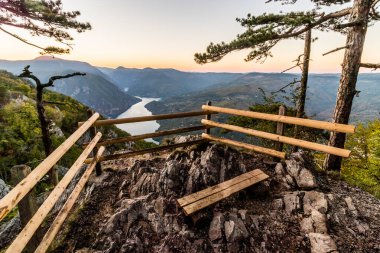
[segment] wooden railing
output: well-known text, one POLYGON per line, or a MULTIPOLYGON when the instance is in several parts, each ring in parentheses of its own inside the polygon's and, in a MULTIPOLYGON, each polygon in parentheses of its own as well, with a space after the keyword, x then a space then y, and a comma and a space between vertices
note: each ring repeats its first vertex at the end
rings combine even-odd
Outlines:
MULTIPOLYGON (((157 120, 175 119, 180 118, 200 116, 204 115, 209 119, 211 114, 217 114, 217 112, 204 110, 202 111, 197 111, 166 114, 138 117, 115 119, 98 120, 94 122, 94 126, 104 126, 118 124, 133 123, 157 120)), ((119 138, 108 139, 98 143, 98 145, 103 145, 105 146, 114 144, 127 142, 150 138, 166 136, 174 134, 204 130, 206 131, 214 126, 208 126, 198 125, 200 126, 195 126, 161 131, 157 132, 119 138)), ((190 146, 206 142, 208 141, 204 139, 198 139, 200 140, 189 141, 182 143, 173 144, 169 145, 161 146, 153 148, 110 155, 100 157, 98 161, 105 161, 131 157, 138 155, 173 149, 177 148, 182 147, 190 146)), ((92 158, 85 160, 85 163, 92 163, 92 158)), ((80 126, 85 122, 79 122, 78 125, 80 126)), ((86 142, 84 146, 88 145, 86 142)))
POLYGON ((78 123, 79 128, 50 155, 8 193, 0 202, 0 221, 24 198, 86 131, 90 129, 91 142, 83 144, 84 148, 82 153, 29 221, 6 251, 6 253, 17 253, 22 251, 62 195, 69 184, 84 164, 90 164, 85 171, 39 244, 35 252, 45 253, 65 220, 93 171, 96 166, 97 176, 101 173, 100 162, 167 150, 213 141, 243 148, 284 159, 286 155, 282 150, 275 150, 210 135, 210 129, 215 127, 238 132, 282 143, 310 149, 344 157, 348 157, 351 151, 321 144, 283 136, 283 124, 294 124, 302 126, 346 133, 351 133, 355 132, 355 126, 284 116, 284 110, 280 110, 280 115, 267 114, 212 106, 210 102, 202 107, 203 111, 186 112, 138 117, 117 119, 98 120, 99 113, 90 113, 87 121, 78 123), (172 119, 199 116, 205 115, 205 119, 201 120, 202 125, 168 130, 120 138, 108 139, 100 141, 102 134, 96 131, 96 126, 101 126, 157 120, 172 119), (147 149, 103 156, 105 146, 114 144, 189 132, 204 130, 201 139, 151 148, 147 149), (278 122, 277 134, 270 133, 217 122, 211 120, 211 114, 224 113, 278 122), (87 158, 91 153, 95 153, 92 158, 87 158))
MULTIPOLYGON (((99 118, 99 114, 97 112, 85 122, 53 152, 28 175, 9 192, 5 197, 0 200, 0 220, 2 220, 36 185, 75 143, 93 124, 99 118)), ((5 252, 10 253, 22 252, 22 251, 59 199, 73 178, 79 171, 87 157, 88 157, 103 134, 97 133, 96 135, 64 176, 59 182, 36 212, 5 252)), ((47 234, 42 241, 37 252, 45 252, 51 237, 47 234)), ((74 201, 78 196, 72 194, 65 205, 61 212, 69 212, 72 206, 69 201, 74 201)), ((86 172, 93 169, 97 163, 99 157, 105 148, 100 148, 91 165, 87 168, 86 172)), ((89 179, 84 174, 75 189, 77 189, 89 179)), ((53 225, 59 228, 62 224, 54 220, 53 225)))
MULTIPOLYGON (((21 201, 52 168, 86 131, 90 129, 90 135, 92 139, 89 143, 84 144, 84 150, 64 176, 55 187, 46 199, 8 248, 5 253, 15 253, 22 252, 47 216, 64 192, 76 174, 78 174, 83 164, 90 164, 85 171, 39 244, 33 250, 40 253, 46 252, 68 215, 83 188, 90 177, 95 167, 100 167, 98 162, 116 159, 130 157, 138 155, 194 145, 206 142, 208 140, 201 139, 136 151, 127 152, 122 154, 118 154, 103 156, 105 146, 117 143, 132 141, 175 134, 209 129, 211 127, 203 125, 169 130, 146 134, 106 140, 100 141, 102 134, 96 131, 96 126, 101 126, 157 120, 182 118, 206 115, 206 118, 217 112, 199 111, 187 112, 149 116, 119 119, 114 119, 98 120, 100 114, 91 112, 89 114, 90 118, 87 121, 78 123, 79 128, 50 155, 42 162, 28 175, 13 188, 5 197, 0 200, 0 222, 21 201), (93 152, 97 152, 93 158, 87 158, 93 152)), ((99 170, 96 175, 100 175, 99 170)))
MULTIPOLYGON (((243 116, 258 119, 267 120, 281 123, 291 124, 337 132, 348 133, 355 133, 355 126, 307 119, 278 115, 254 112, 207 105, 203 105, 201 109, 214 112, 224 113, 232 115, 243 116)), ((216 127, 249 135, 295 146, 305 148, 343 157, 349 157, 350 151, 348 150, 321 144, 275 134, 265 132, 247 128, 226 124, 205 119, 201 121, 203 125, 211 127, 216 127)), ((280 151, 265 148, 222 138, 212 136, 206 133, 207 134, 202 134, 203 139, 219 142, 244 148, 281 158, 285 158, 285 153, 280 151)))

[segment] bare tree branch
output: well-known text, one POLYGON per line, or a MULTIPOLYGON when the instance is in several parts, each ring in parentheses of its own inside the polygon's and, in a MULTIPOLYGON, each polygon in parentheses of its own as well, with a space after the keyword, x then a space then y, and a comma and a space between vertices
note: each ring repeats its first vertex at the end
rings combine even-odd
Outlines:
POLYGON ((374 70, 380 69, 380 64, 368 63, 360 63, 360 67, 367 68, 372 68, 374 70))
POLYGON ((301 61, 301 57, 305 54, 302 54, 298 56, 297 59, 292 62, 296 62, 297 63, 293 66, 289 68, 282 71, 281 73, 284 73, 288 71, 297 67, 300 67, 302 71, 302 67, 301 66, 303 62, 301 61))
POLYGON ((290 86, 292 85, 300 82, 300 80, 297 80, 295 77, 294 80, 291 82, 287 84, 278 90, 270 93, 273 95, 279 92, 285 92, 285 89, 290 86))
POLYGON ((87 74, 85 73, 80 72, 77 72, 69 74, 62 76, 53 76, 49 79, 48 83, 44 84, 43 83, 43 87, 48 87, 53 86, 54 81, 61 79, 64 79, 69 78, 75 76, 84 76, 87 74))
POLYGON ((61 102, 49 101, 45 100, 44 99, 43 103, 50 104, 65 105, 67 104, 63 102, 61 102))
POLYGON ((344 49, 348 48, 347 44, 346 46, 339 47, 330 51, 329 51, 325 53, 321 55, 324 56, 325 56, 331 53, 333 53, 344 49))
POLYGON ((87 74, 85 73, 77 72, 69 74, 62 76, 52 76, 47 83, 41 83, 41 81, 34 75, 32 73, 29 69, 30 68, 30 64, 23 69, 23 73, 18 76, 24 78, 29 78, 35 81, 37 86, 37 87, 44 88, 53 86, 54 81, 61 79, 69 78, 75 76, 84 76, 87 74))
POLYGON ((337 25, 336 27, 337 29, 341 29, 355 26, 360 26, 365 24, 365 21, 363 20, 356 20, 348 23, 342 24, 337 25))
POLYGON ((17 35, 8 31, 1 27, 0 26, 0 30, 17 39, 23 42, 24 43, 37 48, 45 51, 45 48, 42 47, 27 41, 28 40, 24 39, 17 35))

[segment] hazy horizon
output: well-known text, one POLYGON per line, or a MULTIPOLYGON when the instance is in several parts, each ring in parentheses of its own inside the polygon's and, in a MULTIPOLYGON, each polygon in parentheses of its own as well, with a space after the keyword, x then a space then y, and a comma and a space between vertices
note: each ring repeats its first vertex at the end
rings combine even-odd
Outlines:
MULTIPOLYGON (((265 4, 265 1, 237 0, 233 2, 226 0, 215 0, 203 1, 199 0, 187 1, 163 0, 159 1, 139 0, 115 0, 111 1, 91 0, 74 1, 70 0, 63 0, 63 6, 65 10, 79 10, 82 14, 79 20, 91 22, 93 30, 80 34, 74 34, 74 48, 71 54, 57 57, 69 60, 85 61, 95 66, 113 67, 122 66, 130 68, 143 68, 149 66, 153 68, 175 68, 183 71, 200 72, 232 72, 236 73, 257 72, 280 72, 292 66, 294 59, 303 52, 303 40, 289 40, 279 43, 272 51, 274 56, 262 64, 254 62, 245 62, 244 59, 249 50, 230 53, 219 62, 202 65, 196 64, 193 59, 196 52, 203 52, 210 42, 230 41, 243 30, 234 18, 244 17, 249 13, 257 15, 267 12, 272 12, 276 13, 309 9, 313 6, 309 1, 303 1, 293 5, 282 5, 276 2, 265 4)), ((344 50, 325 56, 321 55, 326 52, 345 44, 345 36, 332 32, 320 32, 314 31, 312 36, 320 38, 312 46, 310 73, 339 73, 341 69, 340 65, 343 59, 344 50)), ((4 33, 0 32, 0 39, 2 43, 0 50, 1 59, 13 60, 31 59, 38 56, 39 49, 31 47, 4 33)), ((363 57, 363 62, 378 63, 380 58, 380 51, 376 50, 380 36, 380 22, 368 28, 363 57)), ((29 41, 43 46, 56 45, 53 41, 42 37, 31 37, 27 32, 9 27, 9 30, 25 38, 29 41)), ((335 7, 326 9, 327 12, 338 9, 335 7)), ((362 72, 372 72, 368 69, 362 69, 362 72)))

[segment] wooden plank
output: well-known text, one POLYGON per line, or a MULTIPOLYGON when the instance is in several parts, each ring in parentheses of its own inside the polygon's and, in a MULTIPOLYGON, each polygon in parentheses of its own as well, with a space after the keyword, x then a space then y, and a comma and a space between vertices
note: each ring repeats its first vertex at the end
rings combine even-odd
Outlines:
MULTIPOLYGON (((105 161, 118 159, 123 158, 133 157, 139 155, 150 153, 158 152, 160 151, 174 149, 176 148, 190 146, 208 142, 207 140, 201 139, 200 140, 196 140, 187 142, 169 145, 156 147, 154 148, 141 150, 124 153, 120 154, 116 154, 105 156, 100 157, 99 161, 105 161)), ((85 163, 88 164, 92 162, 92 158, 87 158, 89 159, 86 159, 85 163)))
POLYGON ((197 201, 215 193, 224 190, 228 188, 232 185, 236 184, 258 174, 263 173, 261 170, 257 169, 252 171, 251 171, 238 176, 229 180, 216 185, 212 186, 200 191, 191 194, 186 196, 176 200, 181 207, 183 207, 197 201))
MULTIPOLYGON (((32 189, 18 204, 18 209, 21 223, 21 227, 25 226, 37 211, 37 207, 35 189, 32 189)), ((18 165, 11 168, 11 180, 13 185, 17 184, 28 175, 32 171, 30 167, 26 165, 18 165)), ((38 229, 31 239, 26 247, 26 252, 34 252, 40 242, 38 241, 42 238, 41 233, 38 229)))
MULTIPOLYGON (((284 123, 280 122, 277 122, 276 130, 276 134, 282 136, 284 135, 284 123)), ((276 142, 275 145, 275 149, 278 151, 283 151, 283 143, 281 142, 276 142)), ((279 115, 284 116, 286 113, 286 107, 283 105, 282 104, 279 108, 279 115)))
POLYGON ((42 162, 24 179, 8 193, 5 197, 0 200, 0 222, 19 202, 38 182, 57 162, 93 124, 100 115, 96 113, 89 119, 67 139, 42 162))
POLYGON ((68 215, 75 203, 81 192, 91 175, 97 163, 99 158, 103 153, 105 149, 102 145, 98 150, 97 154, 95 155, 95 159, 88 167, 77 184, 58 214, 52 223, 42 240, 35 251, 35 253, 45 253, 48 249, 51 243, 54 239, 66 219, 68 215))
MULTIPOLYGON (((94 126, 89 129, 90 138, 93 139, 95 136, 97 132, 97 128, 94 126)), ((96 165, 96 175, 99 176, 101 175, 102 171, 101 165, 102 164, 98 163, 96 165)), ((89 109, 87 112, 89 119, 95 112, 93 110, 89 109)), ((94 156, 98 151, 98 149, 96 145, 91 153, 91 156, 94 156)))
MULTIPOLYGON (((94 126, 115 125, 113 124, 116 124, 133 123, 140 122, 156 120, 171 119, 189 117, 199 116, 203 115, 212 114, 217 114, 216 112, 202 111, 194 111, 192 112, 188 112, 176 113, 168 114, 154 115, 148 116, 134 117, 117 119, 113 119, 99 120, 94 123, 94 126)), ((80 126, 84 123, 79 121, 78 126, 80 126)))
POLYGON ((336 132, 349 133, 355 133, 355 126, 321 121, 300 118, 285 116, 270 114, 248 111, 225 108, 212 106, 204 105, 202 107, 203 110, 229 114, 249 117, 254 118, 279 122, 304 126, 314 128, 327 130, 336 132))
MULTIPOLYGON (((122 143, 131 141, 135 141, 144 139, 157 137, 175 134, 189 132, 202 130, 210 128, 213 128, 210 126, 192 126, 194 127, 181 128, 151 133, 138 135, 119 138, 109 139, 98 143, 97 146, 106 146, 118 143, 122 143)), ((83 144, 83 146, 89 145, 88 144, 88 143, 83 144)))
MULTIPOLYGON (((211 114, 207 114, 205 117, 206 120, 211 120, 211 114)), ((208 134, 212 133, 211 132, 209 128, 207 129, 206 129, 205 133, 208 134)), ((209 100, 207 103, 208 106, 211 106, 212 104, 211 100, 210 102, 209 100)))
POLYGON ((343 157, 349 157, 351 151, 349 150, 334 147, 307 141, 297 139, 293 138, 260 131, 227 124, 211 121, 202 120, 202 123, 208 125, 225 129, 242 133, 247 134, 254 136, 268 139, 288 144, 305 148, 319 151, 343 157))
POLYGON ((228 188, 216 193, 202 199, 196 202, 194 202, 188 205, 183 208, 186 215, 189 215, 208 206, 228 197, 234 193, 235 193, 263 180, 267 179, 269 176, 263 173, 257 175, 242 181, 228 188))
POLYGON ((22 252, 26 245, 43 221, 60 197, 66 188, 77 173, 83 165, 83 163, 88 156, 91 152, 103 134, 98 133, 92 141, 90 145, 85 149, 58 184, 55 187, 47 198, 39 208, 35 214, 30 220, 12 243, 7 249, 6 253, 17 253, 22 252))
POLYGON ((285 159, 286 155, 285 153, 270 149, 249 144, 235 141, 223 138, 221 138, 213 136, 203 133, 201 138, 204 138, 208 140, 214 141, 234 146, 243 148, 257 152, 269 155, 283 159, 285 159))

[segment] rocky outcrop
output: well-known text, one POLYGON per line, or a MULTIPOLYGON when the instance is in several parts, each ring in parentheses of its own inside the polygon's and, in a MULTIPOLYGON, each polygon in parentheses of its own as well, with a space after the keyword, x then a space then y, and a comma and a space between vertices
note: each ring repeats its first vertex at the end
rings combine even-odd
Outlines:
POLYGON ((60 252, 72 251, 81 252, 313 252, 375 252, 380 250, 379 242, 380 222, 379 201, 367 194, 342 182, 329 179, 315 172, 313 164, 304 153, 296 153, 283 163, 268 162, 268 158, 258 155, 249 155, 218 145, 205 145, 185 151, 176 151, 166 157, 161 157, 137 160, 126 160, 118 165, 126 164, 126 168, 109 171, 94 187, 90 198, 63 242, 55 251, 60 252), (202 210, 190 217, 186 217, 176 203, 176 199, 232 178, 253 169, 261 169, 271 177, 267 180, 251 187, 202 210))
POLYGON ((1 199, 9 192, 9 188, 6 184, 1 178, 0 181, 0 199, 1 199))

